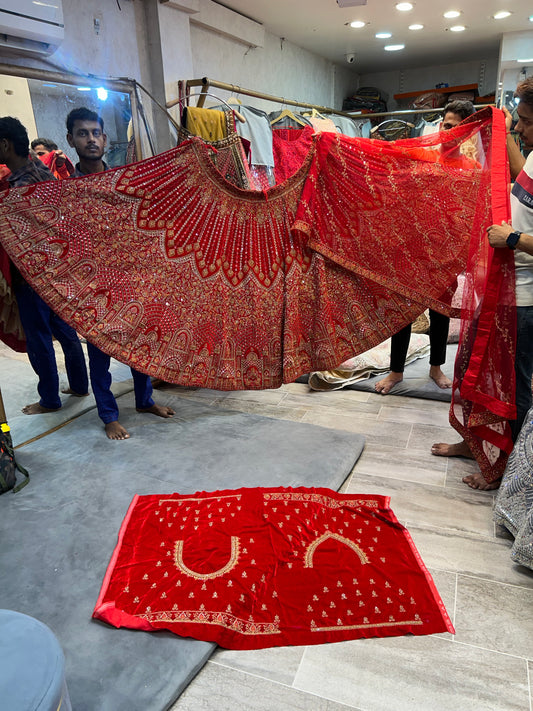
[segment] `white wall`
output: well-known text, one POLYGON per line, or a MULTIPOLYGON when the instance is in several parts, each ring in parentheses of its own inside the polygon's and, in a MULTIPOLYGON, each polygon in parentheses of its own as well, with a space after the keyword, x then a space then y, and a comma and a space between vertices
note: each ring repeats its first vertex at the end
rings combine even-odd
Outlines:
POLYGON ((437 83, 447 83, 451 86, 474 84, 479 84, 479 95, 485 95, 495 93, 498 73, 498 57, 490 57, 477 61, 430 66, 379 73, 361 75, 360 80, 360 86, 375 86, 388 94, 388 110, 394 110, 398 108, 405 108, 404 103, 399 104, 393 99, 394 94, 416 91, 424 92, 433 89, 437 83))

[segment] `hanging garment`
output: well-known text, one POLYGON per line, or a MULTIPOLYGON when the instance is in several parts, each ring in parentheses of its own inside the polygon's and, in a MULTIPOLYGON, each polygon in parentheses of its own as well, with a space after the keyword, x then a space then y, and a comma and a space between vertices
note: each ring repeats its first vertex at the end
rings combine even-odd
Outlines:
POLYGON ((498 524, 506 527, 515 539, 511 552, 512 560, 516 563, 533 569, 533 407, 527 415, 509 460, 496 498, 494 512, 494 519, 498 524))
POLYGON ((492 250, 485 236, 486 226, 509 218, 505 128, 501 111, 486 109, 446 133, 446 144, 480 133, 484 149, 484 167, 465 168, 459 161, 436 162, 434 147, 439 146, 439 135, 388 143, 323 133, 314 138, 304 163, 291 178, 265 192, 246 191, 228 183, 211 162, 211 149, 199 139, 140 163, 81 178, 10 189, 0 203, 0 239, 17 267, 50 307, 97 347, 136 369, 169 382, 224 390, 272 388, 312 371, 333 369, 340 363, 376 345, 415 319, 427 306, 450 316, 449 294, 459 272, 467 275, 462 307, 463 327, 450 417, 480 446, 470 445, 487 476, 500 475, 511 447, 507 423, 514 416, 514 264, 511 250, 492 250))
POLYGON ((362 137, 369 138, 370 134, 371 124, 370 120, 352 119, 344 116, 332 115, 332 119, 338 132, 350 137, 362 137))
POLYGON ((93 616, 117 627, 124 626, 148 631, 166 629, 180 635, 213 642, 232 649, 253 649, 285 645, 305 645, 359 638, 395 636, 405 634, 421 635, 454 630, 434 584, 407 532, 389 508, 389 497, 340 494, 328 489, 299 488, 224 490, 209 493, 135 496, 119 532, 119 542, 111 559, 93 616))
POLYGON ((293 175, 302 165, 309 154, 313 140, 314 130, 310 125, 303 128, 274 128, 273 133, 274 175, 276 184, 282 183, 293 175))
POLYGON ((184 108, 182 121, 183 127, 187 129, 191 134, 202 138, 207 141, 217 141, 227 137, 228 133, 227 126, 227 117, 225 111, 215 111, 208 109, 188 106, 184 108))

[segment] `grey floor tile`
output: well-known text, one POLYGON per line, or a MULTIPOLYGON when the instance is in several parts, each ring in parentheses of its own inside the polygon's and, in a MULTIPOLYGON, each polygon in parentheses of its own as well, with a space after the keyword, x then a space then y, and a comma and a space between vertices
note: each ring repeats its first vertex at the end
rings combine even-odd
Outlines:
POLYGON ((237 400, 242 401, 249 401, 272 405, 279 405, 287 394, 280 388, 275 389, 261 390, 231 391, 224 392, 222 391, 217 391, 217 401, 237 400))
POLYGON ((211 404, 225 410, 232 410, 254 414, 259 414, 266 417, 296 421, 302 421, 308 411, 305 407, 286 407, 283 405, 272 405, 248 400, 228 399, 221 399, 211 404))
POLYGON ((409 449, 423 450, 430 456, 432 461, 440 459, 447 462, 449 458, 436 457, 431 454, 431 447, 434 443, 441 442, 453 442, 459 439, 457 433, 448 425, 436 425, 430 424, 430 417, 428 417, 428 424, 414 423, 408 445, 409 449))
POLYGON ((458 534, 445 531, 436 531, 410 524, 409 531, 426 565, 433 569, 437 569, 472 575, 499 582, 523 586, 529 588, 533 588, 533 571, 521 566, 516 565, 511 561, 510 554, 511 544, 506 540, 492 540, 464 532, 458 534))
POLYGON ((304 652, 305 647, 279 647, 255 650, 230 650, 218 648, 211 658, 213 662, 266 679, 290 686, 293 682, 304 652))
POLYGON ((444 486, 446 476, 447 462, 440 460, 435 461, 428 453, 376 443, 372 441, 366 443, 363 453, 356 464, 356 471, 367 476, 382 476, 441 487, 444 486))
POLYGON ((382 443, 398 447, 405 447, 409 438, 412 426, 408 423, 384 422, 378 422, 375 415, 349 414, 325 412, 316 408, 306 414, 303 421, 323 426, 340 429, 361 434, 366 438, 367 442, 382 443))
POLYGON ((451 403, 425 398, 419 398, 395 395, 389 395, 385 396, 375 393, 369 393, 369 401, 377 400, 384 404, 393 407, 410 408, 418 410, 442 412, 447 412, 451 403))
POLYGON ((456 615, 456 641, 533 660, 533 589, 489 581, 462 575, 458 576, 456 615))
POLYGON ((484 538, 493 538, 493 531, 491 501, 480 492, 476 492, 465 487, 465 491, 450 490, 384 477, 371 477, 360 475, 356 469, 349 484, 348 493, 379 494, 390 496, 391 500, 390 504, 396 515, 403 524, 409 527, 410 524, 436 531, 441 530, 457 533, 464 532, 477 534, 484 538))
POLYGON ((367 711, 467 711, 530 711, 527 669, 525 660, 463 645, 437 636, 361 640, 334 645, 307 648, 295 682, 295 687, 307 692, 320 694, 334 701, 358 707, 367 711))
POLYGON ((248 674, 231 669, 212 662, 208 663, 171 708, 171 711, 329 711, 347 711, 355 707, 334 702, 312 693, 307 693, 248 674))
POLYGON ((378 401, 368 402, 368 396, 356 391, 339 391, 325 392, 309 391, 306 393, 286 393, 283 403, 285 405, 291 405, 304 406, 308 408, 326 408, 332 412, 370 414, 377 415, 383 405, 378 401))
POLYGON ((406 408, 395 405, 382 406, 378 419, 380 420, 398 422, 407 422, 424 425, 430 424, 434 426, 445 427, 448 425, 448 413, 446 409, 433 409, 430 413, 426 410, 412 407, 406 408))

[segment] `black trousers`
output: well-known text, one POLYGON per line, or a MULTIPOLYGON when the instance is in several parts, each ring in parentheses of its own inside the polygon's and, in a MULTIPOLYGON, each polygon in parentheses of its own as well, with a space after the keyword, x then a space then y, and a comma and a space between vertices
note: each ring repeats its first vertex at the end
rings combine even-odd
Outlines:
MULTIPOLYGON (((429 314, 430 327, 429 328, 430 350, 430 365, 439 366, 445 363, 446 357, 446 350, 450 318, 430 309, 429 314)), ((390 370, 396 372, 403 372, 407 355, 411 334, 411 323, 392 337, 391 342, 391 347, 390 370)))

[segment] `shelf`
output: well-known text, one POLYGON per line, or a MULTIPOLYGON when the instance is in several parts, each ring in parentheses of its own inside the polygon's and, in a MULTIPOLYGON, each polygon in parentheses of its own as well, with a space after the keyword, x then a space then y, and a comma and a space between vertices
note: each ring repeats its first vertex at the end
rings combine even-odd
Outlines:
POLYGON ((445 94, 472 91, 478 92, 478 84, 466 84, 468 85, 463 85, 429 89, 396 94, 392 97, 396 100, 415 98, 423 94, 430 93, 440 93, 445 94))

